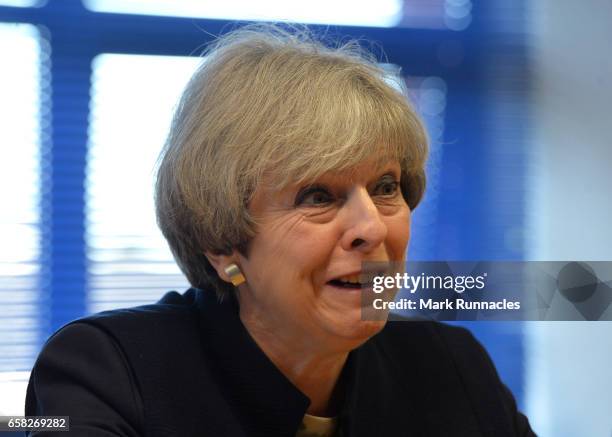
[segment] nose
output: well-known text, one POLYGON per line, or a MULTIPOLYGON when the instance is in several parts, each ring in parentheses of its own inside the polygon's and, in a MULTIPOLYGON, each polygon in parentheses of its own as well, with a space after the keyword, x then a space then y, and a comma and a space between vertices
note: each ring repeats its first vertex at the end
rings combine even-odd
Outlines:
POLYGON ((387 227, 381 218, 379 211, 365 187, 357 187, 349 195, 347 200, 343 207, 345 217, 347 221, 347 226, 341 240, 342 248, 348 251, 353 250, 357 250, 368 253, 380 246, 384 241, 387 235, 387 227))

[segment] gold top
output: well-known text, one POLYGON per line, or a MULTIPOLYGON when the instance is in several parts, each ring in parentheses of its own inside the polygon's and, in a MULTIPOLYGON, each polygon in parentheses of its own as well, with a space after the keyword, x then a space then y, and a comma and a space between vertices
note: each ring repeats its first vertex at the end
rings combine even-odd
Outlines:
POLYGON ((305 414, 303 421, 295 437, 334 437, 338 425, 338 419, 335 417, 332 418, 316 416, 305 414))

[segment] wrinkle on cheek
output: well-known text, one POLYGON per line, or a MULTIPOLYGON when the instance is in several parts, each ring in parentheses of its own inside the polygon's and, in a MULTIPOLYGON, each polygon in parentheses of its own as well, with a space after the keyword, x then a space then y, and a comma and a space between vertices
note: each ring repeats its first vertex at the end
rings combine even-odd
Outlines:
POLYGON ((272 246, 272 253, 278 255, 283 255, 283 248, 290 247, 290 244, 281 244, 281 242, 287 243, 294 239, 302 233, 299 228, 305 220, 304 215, 297 213, 289 213, 282 212, 277 214, 273 213, 269 213, 264 217, 261 218, 258 234, 256 238, 261 238, 266 240, 266 246, 272 246))

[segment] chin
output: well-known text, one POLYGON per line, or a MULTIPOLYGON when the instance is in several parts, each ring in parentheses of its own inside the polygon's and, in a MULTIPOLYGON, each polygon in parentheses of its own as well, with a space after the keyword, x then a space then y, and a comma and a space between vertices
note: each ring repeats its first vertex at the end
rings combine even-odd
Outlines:
POLYGON ((341 338, 349 344, 351 349, 353 349, 359 346, 378 333, 383 329, 386 323, 386 320, 376 321, 365 321, 360 318, 358 321, 354 321, 344 326, 340 327, 336 330, 337 336, 341 338))

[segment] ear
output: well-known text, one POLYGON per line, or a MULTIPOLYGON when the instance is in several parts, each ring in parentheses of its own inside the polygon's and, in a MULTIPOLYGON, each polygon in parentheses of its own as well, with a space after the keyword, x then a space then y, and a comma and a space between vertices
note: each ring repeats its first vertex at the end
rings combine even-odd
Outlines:
MULTIPOLYGON (((232 265, 240 267, 238 263, 237 258, 234 252, 230 255, 219 255, 213 254, 209 252, 205 252, 205 256, 206 256, 208 260, 215 269, 218 275, 222 280, 226 282, 235 284, 236 280, 236 270, 231 268, 232 265)), ((239 273, 242 277, 240 282, 244 282, 244 278, 241 272, 239 273)))

